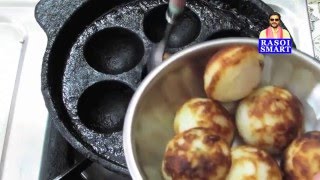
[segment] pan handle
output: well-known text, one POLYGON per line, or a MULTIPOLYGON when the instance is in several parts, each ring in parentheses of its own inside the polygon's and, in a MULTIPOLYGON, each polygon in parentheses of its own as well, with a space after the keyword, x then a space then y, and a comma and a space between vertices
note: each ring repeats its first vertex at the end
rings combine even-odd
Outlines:
POLYGON ((92 163, 93 162, 88 159, 85 159, 77 163, 70 169, 65 172, 61 175, 53 179, 56 180, 62 180, 79 179, 84 179, 81 176, 81 172, 82 172, 89 167, 92 163))
POLYGON ((78 34, 80 32, 85 29, 85 27, 91 23, 106 12, 118 5, 123 3, 133 1, 131 0, 40 0, 36 6, 35 11, 35 17, 37 21, 42 28, 47 34, 48 38, 54 37, 58 34, 61 29, 68 29, 65 31, 75 31, 74 34, 78 34))
POLYGON ((41 27, 47 34, 50 38, 51 35, 55 35, 58 31, 72 14, 86 1, 80 0, 64 1, 66 0, 40 0, 37 4, 35 8, 35 17, 38 23, 41 27))

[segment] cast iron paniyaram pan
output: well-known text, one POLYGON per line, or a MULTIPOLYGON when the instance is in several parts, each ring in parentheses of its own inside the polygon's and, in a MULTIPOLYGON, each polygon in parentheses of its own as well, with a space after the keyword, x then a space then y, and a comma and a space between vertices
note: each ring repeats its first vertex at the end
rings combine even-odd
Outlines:
MULTIPOLYGON (((48 36, 48 45, 43 59, 42 76, 42 90, 45 101, 50 114, 53 118, 55 125, 68 142, 76 149, 90 159, 115 172, 128 175, 122 144, 122 126, 127 106, 135 90, 144 77, 145 65, 153 43, 159 42, 165 29, 165 13, 168 1, 154 0, 141 0, 137 1, 113 0, 42 0, 37 4, 35 15, 37 20, 48 36)), ((200 42, 223 37, 258 37, 259 33, 268 26, 268 14, 272 12, 271 8, 259 0, 188 0, 186 10, 174 29, 169 39, 166 52, 173 53, 200 42)))

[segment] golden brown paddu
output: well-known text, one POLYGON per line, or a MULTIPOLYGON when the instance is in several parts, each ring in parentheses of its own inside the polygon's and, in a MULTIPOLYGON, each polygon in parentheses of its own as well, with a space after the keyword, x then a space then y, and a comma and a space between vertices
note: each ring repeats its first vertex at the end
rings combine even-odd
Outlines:
POLYGON ((271 86, 267 86, 258 89, 240 102, 236 115, 236 125, 240 135, 246 143, 260 148, 272 154, 279 154, 296 138, 303 128, 303 111, 302 106, 299 100, 287 90, 279 87, 271 86))
POLYGON ((243 98, 248 95, 251 91, 259 85, 261 79, 263 66, 263 62, 264 56, 258 53, 257 47, 253 46, 245 45, 237 45, 224 48, 220 50, 212 56, 207 65, 205 69, 204 78, 204 88, 207 96, 215 100, 223 102, 229 102, 239 100, 243 98))
POLYGON ((316 173, 320 172, 320 131, 311 131, 313 132, 308 132, 293 141, 288 148, 285 153, 284 160, 284 169, 287 180, 312 180, 316 173))
POLYGON ((216 135, 213 130, 204 128, 194 128, 176 135, 172 140, 170 140, 166 148, 162 164, 162 172, 164 179, 169 180, 188 180, 192 179, 211 180, 225 180, 228 172, 231 165, 231 158, 230 149, 227 143, 223 139, 216 135))
POLYGON ((214 130, 215 134, 226 140, 231 145, 234 135, 235 127, 233 118, 224 107, 217 102, 211 100, 207 98, 192 98, 185 102, 179 109, 176 114, 174 121, 174 127, 175 133, 180 133, 189 129, 197 127, 202 127, 209 128, 214 130))
POLYGON ((226 180, 281 180, 282 178, 281 172, 279 167, 275 160, 266 152, 257 148, 248 146, 239 146, 232 149, 232 165, 229 173, 226 180))

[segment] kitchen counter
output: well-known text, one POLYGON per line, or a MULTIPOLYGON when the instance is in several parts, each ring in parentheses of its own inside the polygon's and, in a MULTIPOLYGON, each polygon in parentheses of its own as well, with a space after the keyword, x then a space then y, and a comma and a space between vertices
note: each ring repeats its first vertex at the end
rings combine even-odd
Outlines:
POLYGON ((311 28, 312 36, 314 47, 315 57, 320 60, 320 0, 308 0, 308 8, 310 24, 311 28))

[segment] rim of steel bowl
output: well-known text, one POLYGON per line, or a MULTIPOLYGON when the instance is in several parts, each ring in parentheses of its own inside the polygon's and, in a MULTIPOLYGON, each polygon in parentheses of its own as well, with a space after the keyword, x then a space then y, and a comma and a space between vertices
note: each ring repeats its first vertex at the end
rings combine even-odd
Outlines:
MULTIPOLYGON (((183 60, 181 57, 197 52, 204 49, 209 48, 224 46, 235 44, 254 45, 258 46, 258 39, 254 38, 238 38, 225 38, 213 40, 198 44, 183 50, 173 55, 167 60, 157 67, 151 72, 145 78, 137 89, 132 98, 129 104, 125 118, 123 132, 123 141, 124 151, 125 157, 129 172, 133 179, 143 179, 143 177, 136 162, 138 162, 134 154, 135 150, 134 149, 132 135, 132 129, 133 119, 135 115, 136 111, 136 107, 144 93, 148 87, 155 80, 157 76, 161 71, 169 66, 176 60, 183 60)), ((304 59, 305 62, 310 64, 315 67, 320 71, 320 62, 316 60, 312 57, 296 49, 292 48, 292 54, 300 59, 304 59)))

